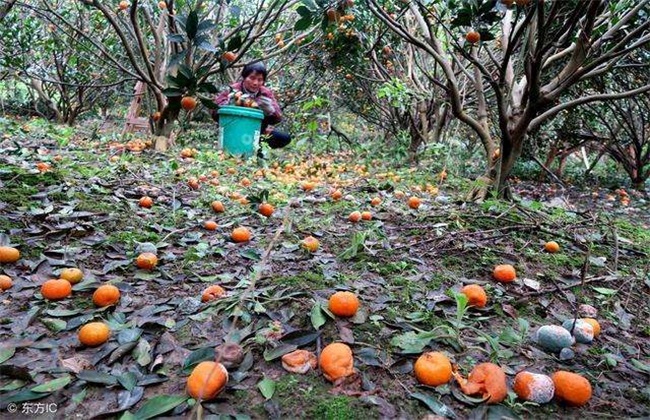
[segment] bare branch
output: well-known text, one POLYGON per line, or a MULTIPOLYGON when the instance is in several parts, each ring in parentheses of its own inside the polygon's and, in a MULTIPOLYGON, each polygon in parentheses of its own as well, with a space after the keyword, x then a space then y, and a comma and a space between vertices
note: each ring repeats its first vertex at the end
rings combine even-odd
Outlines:
POLYGON ((536 129, 545 121, 553 117, 562 111, 570 109, 586 103, 613 100, 625 98, 644 93, 650 91, 650 84, 648 84, 639 88, 617 93, 603 94, 597 94, 586 96, 569 101, 556 106, 548 110, 532 120, 529 126, 529 131, 536 129))

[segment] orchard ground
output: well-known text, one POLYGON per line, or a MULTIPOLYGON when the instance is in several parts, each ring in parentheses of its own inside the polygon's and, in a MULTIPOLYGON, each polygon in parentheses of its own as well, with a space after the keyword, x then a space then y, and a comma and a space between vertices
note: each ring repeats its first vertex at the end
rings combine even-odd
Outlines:
POLYGON ((428 414, 480 418, 495 415, 528 418, 642 417, 650 415, 650 309, 648 304, 650 231, 650 203, 647 194, 603 188, 584 189, 523 181, 514 184, 518 201, 471 203, 461 201, 472 181, 456 177, 452 169, 442 181, 433 161, 415 167, 399 166, 346 152, 312 155, 289 150, 274 151, 264 165, 222 156, 208 143, 186 145, 198 149, 194 157, 181 157, 181 146, 162 154, 118 139, 109 133, 65 132, 44 123, 5 121, 0 147, 0 239, 21 249, 20 261, 0 266, 0 272, 13 278, 14 286, 3 292, 0 310, 1 349, 0 406, 5 416, 8 404, 56 403, 56 417, 117 417, 198 414, 197 404, 185 392, 186 379, 194 365, 214 358, 216 345, 236 341, 244 348, 244 361, 230 368, 229 386, 213 401, 203 402, 203 414, 217 413, 239 418, 423 418, 428 414), (572 408, 555 402, 543 405, 519 401, 511 390, 504 403, 490 406, 462 394, 454 381, 436 388, 420 387, 412 374, 413 364, 422 351, 444 351, 464 376, 479 362, 493 361, 506 371, 510 385, 515 374, 523 369, 548 374, 562 369, 583 374, 593 386, 593 397, 585 406, 572 408), (284 372, 279 357, 297 347, 317 352, 335 340, 350 344, 359 374, 346 383, 331 385, 318 370, 301 375, 284 372), (590 344, 573 345, 574 357, 563 360, 537 346, 534 333, 541 325, 558 325, 575 314, 580 303, 596 307, 603 332, 590 344), (40 297, 40 285, 66 267, 80 267, 85 274, 70 298, 50 303, 40 297), (336 290, 353 290, 361 301, 361 312, 351 319, 336 318, 327 312, 327 298, 336 290), (92 320, 104 320, 112 329, 112 339, 98 348, 80 346, 76 331, 92 320), (485 309, 463 308, 455 295, 464 284, 481 284, 489 294, 485 309), (118 305, 97 309, 92 302, 92 292, 102 283, 113 283, 122 291, 118 305), (153 271, 138 270, 133 262, 139 251, 154 246, 160 262, 153 271), (515 265, 518 280, 502 285, 490 279, 493 266, 504 263, 515 265), (222 285, 228 296, 202 304, 201 292, 212 283, 222 285), (250 242, 232 243, 229 232, 241 225, 253 231, 250 242), (372 221, 348 222, 351 211, 372 211, 372 221), (276 208, 269 219, 259 214, 256 207, 265 199, 276 208), (321 244, 313 254, 299 245, 310 234, 321 244), (543 251, 545 241, 556 240, 562 249, 553 255, 543 251), (224 202, 225 212, 215 214, 210 205, 215 199, 224 202), (417 211, 406 206, 410 195, 422 199, 417 211), (143 195, 154 199, 151 209, 137 205, 143 195), (218 223, 216 231, 204 229, 206 219, 218 223), (333 188, 343 192, 340 201, 330 198, 333 188), (316 183, 310 192, 300 187, 307 181, 316 183), (198 189, 190 187, 190 178, 198 180, 198 189))

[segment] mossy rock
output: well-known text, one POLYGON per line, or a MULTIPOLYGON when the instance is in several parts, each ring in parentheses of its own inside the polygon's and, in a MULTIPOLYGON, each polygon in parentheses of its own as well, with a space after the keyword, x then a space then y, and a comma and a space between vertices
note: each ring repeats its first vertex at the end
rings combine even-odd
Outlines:
POLYGON ((559 352, 562 348, 569 347, 574 343, 574 339, 571 335, 568 330, 560 326, 552 325, 546 325, 539 328, 536 335, 536 340, 539 345, 548 350, 555 352, 559 352))
MULTIPOLYGON (((588 344, 592 342, 594 337, 594 330, 591 324, 587 322, 582 319, 576 319, 575 322, 575 326, 573 329, 573 335, 578 343, 588 344)), ((574 319, 568 319, 563 322, 562 327, 570 332, 573 326, 574 319)))

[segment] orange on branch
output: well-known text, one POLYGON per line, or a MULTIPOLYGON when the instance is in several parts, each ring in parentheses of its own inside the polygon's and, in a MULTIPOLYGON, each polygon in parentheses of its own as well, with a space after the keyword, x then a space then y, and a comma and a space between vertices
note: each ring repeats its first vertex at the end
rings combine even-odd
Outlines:
POLYGON ((480 34, 477 32, 475 31, 471 31, 467 33, 465 37, 468 42, 474 44, 479 42, 480 40, 480 34))
POLYGON ((181 106, 184 110, 189 111, 191 111, 195 109, 197 105, 197 101, 194 97, 186 96, 181 99, 181 106))

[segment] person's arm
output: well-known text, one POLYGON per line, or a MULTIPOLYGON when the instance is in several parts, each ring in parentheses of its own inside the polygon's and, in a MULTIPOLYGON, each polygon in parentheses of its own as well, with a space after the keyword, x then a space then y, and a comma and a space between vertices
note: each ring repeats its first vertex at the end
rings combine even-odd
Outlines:
POLYGON ((258 101, 258 105, 263 111, 265 115, 265 121, 267 121, 271 124, 278 124, 282 119, 282 112, 280 107, 277 101, 274 96, 273 91, 263 86, 260 92, 260 97, 258 101))

